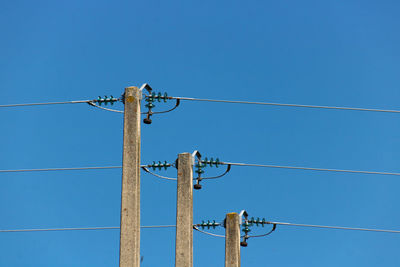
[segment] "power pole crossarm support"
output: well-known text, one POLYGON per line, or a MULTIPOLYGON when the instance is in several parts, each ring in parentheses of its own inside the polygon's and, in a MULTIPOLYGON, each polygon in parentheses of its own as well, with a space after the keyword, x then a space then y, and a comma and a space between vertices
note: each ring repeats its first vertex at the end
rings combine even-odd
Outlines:
POLYGON ((176 244, 175 267, 193 267, 193 156, 189 153, 183 153, 178 155, 178 169, 177 192, 176 236, 176 244))
POLYGON ((226 226, 225 253, 225 267, 240 267, 240 232, 239 215, 236 213, 228 213, 226 216, 226 220, 225 222, 226 226))
POLYGON ((120 238, 120 267, 140 267, 140 103, 141 93, 138 87, 129 87, 125 89, 124 129, 123 140, 123 159, 122 182, 121 205, 120 238))

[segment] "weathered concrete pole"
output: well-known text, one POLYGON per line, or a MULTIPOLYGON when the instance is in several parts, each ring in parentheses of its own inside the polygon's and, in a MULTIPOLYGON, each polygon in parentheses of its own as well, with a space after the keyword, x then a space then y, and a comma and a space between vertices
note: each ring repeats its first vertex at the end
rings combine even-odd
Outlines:
POLYGON ((239 215, 236 213, 228 213, 226 216, 225 226, 226 230, 225 239, 225 267, 240 267, 240 232, 239 215))
POLYGON ((140 267, 140 105, 141 93, 138 87, 129 87, 125 89, 124 127, 123 140, 123 158, 122 181, 121 205, 120 238, 120 267, 140 267))
POLYGON ((176 244, 175 267, 193 267, 193 156, 189 153, 182 153, 178 155, 178 161, 177 196, 176 228, 176 244))

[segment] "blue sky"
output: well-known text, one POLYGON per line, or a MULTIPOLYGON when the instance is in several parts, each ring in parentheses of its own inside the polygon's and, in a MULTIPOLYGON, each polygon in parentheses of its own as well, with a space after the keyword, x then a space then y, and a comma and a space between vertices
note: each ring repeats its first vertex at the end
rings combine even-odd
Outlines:
MULTIPOLYGON (((125 87, 148 82, 156 90, 174 96, 395 109, 399 107, 400 64, 399 3, 395 1, 188 1, 17 1, 0 1, 0 85, 2 96, 0 104, 94 99, 101 95, 121 95, 125 87)), ((392 114, 187 102, 183 102, 178 111, 154 117, 152 125, 142 125, 142 164, 160 160, 174 161, 179 153, 198 150, 206 157, 219 157, 222 161, 399 172, 400 145, 398 115, 392 114)), ((226 213, 246 209, 251 216, 287 222, 393 229, 400 229, 398 178, 388 176, 328 173, 243 167, 234 167, 224 179, 204 182, 202 191, 194 191, 194 223, 207 219, 221 221, 226 213)), ((122 159, 122 115, 95 109, 85 104, 52 106, 0 109, 0 120, 4 123, 0 132, 0 169, 13 169, 121 165, 122 159)), ((0 229, 119 226, 121 170, 0 174, 0 229)), ((310 229, 280 226, 270 237, 249 240, 249 247, 241 249, 243 266, 400 266, 399 235, 390 234, 310 229)), ((119 248, 119 230, 29 233, 0 233, 0 266, 118 266, 119 248)), ((176 183, 158 179, 142 173, 141 225, 175 224, 176 183)), ((144 258, 142 266, 174 266, 175 229, 147 229, 142 231, 141 252, 144 258)), ((224 266, 224 240, 194 232, 194 266, 224 266)), ((172 169, 162 173, 174 177, 177 171, 172 169)), ((216 229, 214 233, 223 234, 223 229, 216 229)), ((252 233, 264 233, 260 228, 252 233)))

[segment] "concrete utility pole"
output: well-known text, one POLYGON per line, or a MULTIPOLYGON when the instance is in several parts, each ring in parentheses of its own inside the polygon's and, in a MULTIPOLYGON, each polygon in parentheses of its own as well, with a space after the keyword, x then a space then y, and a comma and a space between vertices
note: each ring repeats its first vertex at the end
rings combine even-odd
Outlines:
POLYGON ((226 216, 225 226, 226 230, 225 239, 225 267, 240 267, 240 232, 239 215, 236 213, 228 213, 226 216))
POLYGON ((123 147, 122 191, 121 196, 120 255, 120 267, 140 267, 140 103, 141 93, 138 87, 127 87, 125 91, 124 124, 123 147))
POLYGON ((175 267, 193 267, 193 156, 189 153, 182 153, 178 155, 178 167, 177 190, 176 237, 176 244, 175 267))

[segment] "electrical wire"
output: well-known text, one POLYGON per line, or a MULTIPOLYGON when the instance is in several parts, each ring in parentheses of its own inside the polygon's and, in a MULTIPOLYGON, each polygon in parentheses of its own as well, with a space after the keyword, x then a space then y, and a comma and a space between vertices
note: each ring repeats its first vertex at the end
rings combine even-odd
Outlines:
MULTIPOLYGON (((143 170, 152 175, 162 179, 171 180, 176 181, 177 179, 178 178, 173 178, 159 175, 150 171, 148 168, 144 167, 142 167, 143 170)), ((223 174, 213 177, 202 177, 201 180, 213 179, 217 179, 222 177, 227 174, 230 170, 231 168, 229 164, 226 170, 223 174)), ((198 178, 194 178, 193 180, 198 180, 198 178)))
POLYGON ((288 223, 282 222, 266 222, 266 224, 282 225, 289 226, 305 227, 322 228, 329 229, 348 230, 365 231, 376 232, 395 233, 400 233, 400 230, 393 230, 381 229, 361 228, 348 227, 334 226, 315 225, 305 224, 288 223))
POLYGON ((223 174, 217 176, 211 177, 204 177, 200 178, 203 180, 212 179, 217 179, 222 177, 226 175, 231 169, 231 164, 230 166, 228 163, 227 168, 223 174))
POLYGON ((145 167, 141 167, 143 170, 150 174, 159 178, 168 180, 172 180, 176 181, 177 179, 178 178, 174 178, 162 176, 152 172, 147 168, 145 167))
MULTIPOLYGON (((105 230, 120 229, 120 227, 85 227, 83 228, 48 228, 40 229, 42 228, 36 229, 0 229, 0 233, 3 232, 36 232, 55 231, 68 231, 87 230, 105 230)), ((147 226, 141 226, 140 228, 144 229, 153 228, 169 228, 176 227, 176 225, 151 225, 147 226)))
POLYGON ((334 172, 349 173, 368 174, 385 175, 400 176, 400 173, 391 172, 369 171, 354 170, 336 169, 317 168, 311 167, 292 166, 272 165, 258 164, 240 163, 224 162, 220 162, 220 164, 239 166, 249 166, 256 167, 277 168, 284 169, 305 170, 317 171, 334 172))
POLYGON ((225 235, 221 235, 215 234, 201 230, 197 227, 195 226, 193 226, 193 230, 194 229, 202 233, 212 236, 216 237, 220 237, 225 238, 225 235))
POLYGON ((94 107, 108 111, 119 113, 124 113, 124 111, 112 109, 99 106, 92 102, 88 102, 89 105, 94 107))
MULTIPOLYGON (((151 114, 161 114, 170 112, 176 109, 180 104, 180 100, 178 99, 176 99, 176 103, 174 107, 168 110, 156 112, 153 112, 152 110, 151 114)), ((148 114, 148 112, 143 112, 140 114, 148 114)))
POLYGON ((243 104, 264 105, 274 106, 295 107, 307 108, 322 109, 331 109, 340 110, 363 111, 378 112, 395 113, 400 113, 400 110, 377 109, 367 108, 350 107, 328 106, 313 105, 295 104, 276 103, 270 102, 261 102, 241 101, 227 100, 205 99, 196 98, 182 97, 171 97, 171 99, 176 99, 192 101, 214 102, 225 103, 243 104))
MULTIPOLYGON (((367 228, 344 227, 340 226, 328 226, 322 225, 300 224, 292 223, 280 222, 265 222, 265 224, 271 224, 274 226, 273 227, 270 231, 265 234, 259 235, 255 235, 247 236, 247 239, 248 238, 264 237, 269 235, 276 230, 276 226, 279 225, 287 226, 308 227, 317 228, 330 229, 343 230, 364 231, 374 232, 387 233, 393 233, 400 234, 400 230, 379 229, 367 228)), ((208 232, 201 230, 195 225, 192 228, 202 233, 213 236, 218 237, 226 237, 223 235, 219 235, 208 232)), ((245 235, 240 237, 246 237, 245 235)))
POLYGON ((248 238, 253 238, 264 237, 269 235, 276 230, 276 224, 273 224, 273 228, 268 232, 264 234, 258 235, 252 235, 246 237, 248 238))
MULTIPOLYGON (((303 224, 280 222, 266 222, 266 224, 280 225, 287 226, 304 227, 319 228, 328 229, 345 230, 364 231, 375 232, 394 233, 399 234, 400 230, 379 229, 367 228, 344 227, 340 226, 331 226, 319 225, 303 224)), ((114 227, 91 227, 69 228, 47 228, 25 229, 0 229, 0 233, 3 232, 33 232, 56 231, 66 231, 89 230, 106 230, 119 229, 121 228, 116 226, 114 227)), ((149 225, 145 226, 141 226, 142 229, 161 228, 175 228, 177 225, 149 225)), ((219 235, 200 230, 195 224, 192 228, 202 233, 218 237, 226 237, 223 235, 219 235)), ((260 237, 268 235, 276 229, 274 227, 271 231, 266 234, 254 236, 248 236, 251 237, 260 237)))
POLYGON ((16 229, 0 230, 0 232, 34 232, 53 231, 66 231, 85 230, 105 230, 114 229, 118 229, 121 227, 87 227, 83 228, 57 228, 39 229, 16 229))
POLYGON ((98 167, 86 167, 66 168, 56 168, 36 169, 24 169, 4 170, 0 170, 0 173, 4 173, 23 172, 35 172, 54 171, 62 171, 81 170, 89 170, 108 169, 119 169, 123 167, 121 166, 102 166, 98 167))
MULTIPOLYGON (((336 169, 316 168, 312 167, 292 166, 275 165, 257 164, 244 163, 222 162, 219 163, 223 165, 242 166, 258 167, 275 168, 283 169, 302 170, 320 171, 331 172, 349 173, 362 174, 389 175, 394 176, 400 176, 400 173, 390 172, 368 171, 354 170, 336 169)), ((32 169, 18 169, 0 170, 0 173, 29 172, 59 171, 84 170, 90 170, 113 169, 121 169, 123 166, 98 166, 94 167, 90 167, 56 168, 32 169)), ((160 178, 170 180, 176 180, 176 178, 172 178, 159 175, 153 173, 146 168, 152 165, 141 165, 142 169, 151 174, 160 178)), ((219 178, 220 176, 215 177, 203 178, 204 179, 210 179, 219 178)), ((225 172, 223 175, 227 174, 225 172)))
MULTIPOLYGON (((62 171, 81 170, 93 170, 112 169, 120 169, 123 167, 121 166, 99 166, 95 167, 82 167, 62 168, 53 168, 33 169, 14 169, 4 170, 0 170, 0 173, 5 173, 24 172, 35 172, 54 171, 62 171)), ((142 168, 148 167, 150 165, 141 165, 142 168)), ((170 178, 173 179, 175 178, 170 178)))
POLYGON ((30 106, 47 105, 67 104, 87 103, 88 103, 94 100, 79 100, 75 101, 70 101, 58 102, 54 102, 36 103, 30 103, 20 104, 16 104, 0 105, 0 108, 5 107, 13 107, 30 106))
MULTIPOLYGON (((225 103, 243 104, 262 105, 276 106, 293 107, 307 108, 322 109, 330 109, 341 110, 360 111, 379 112, 394 113, 400 113, 400 110, 380 109, 367 108, 351 107, 329 106, 319 105, 291 104, 271 102, 261 102, 243 101, 229 100, 207 99, 196 98, 184 97, 168 97, 170 99, 194 101, 225 103)), ((65 104, 88 103, 93 106, 106 110, 121 113, 124 111, 115 110, 102 107, 92 104, 93 100, 78 100, 76 101, 53 102, 35 103, 11 104, 0 105, 0 107, 14 107, 29 106, 48 105, 65 104)), ((165 111, 167 112, 171 111, 176 108, 179 104, 179 103, 171 110, 165 111)), ((165 113, 163 112, 157 112, 160 113, 165 113)))

